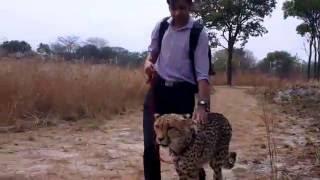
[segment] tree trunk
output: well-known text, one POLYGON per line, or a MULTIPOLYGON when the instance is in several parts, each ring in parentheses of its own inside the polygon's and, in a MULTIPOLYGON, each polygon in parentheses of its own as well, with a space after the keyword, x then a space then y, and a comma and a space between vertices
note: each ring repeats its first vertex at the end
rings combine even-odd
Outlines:
POLYGON ((314 79, 317 79, 317 53, 318 55, 317 50, 317 38, 315 38, 314 41, 313 45, 314 43, 314 76, 313 74, 314 79))
POLYGON ((233 52, 233 48, 234 48, 232 43, 228 43, 228 56, 227 71, 227 81, 229 86, 232 86, 232 69, 233 71, 232 64, 233 52))
POLYGON ((318 68, 317 75, 317 80, 320 81, 320 34, 318 37, 318 65, 317 70, 318 68))
POLYGON ((311 77, 311 66, 312 52, 312 47, 314 38, 312 35, 310 40, 309 47, 309 57, 308 62, 307 77, 309 81, 311 77))

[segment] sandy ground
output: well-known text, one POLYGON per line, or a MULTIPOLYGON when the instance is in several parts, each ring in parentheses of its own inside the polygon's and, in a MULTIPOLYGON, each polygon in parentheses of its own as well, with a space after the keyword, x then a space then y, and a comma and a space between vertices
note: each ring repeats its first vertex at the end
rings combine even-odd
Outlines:
MULTIPOLYGON (((142 124, 142 109, 120 116, 116 116, 111 121, 85 120, 74 122, 66 122, 60 123, 56 126, 46 127, 19 133, 0 133, 0 180, 9 179, 72 179, 107 179, 138 180, 143 179, 143 168, 142 163, 143 147, 142 124)), ((217 87, 212 99, 213 104, 212 111, 223 113, 231 122, 233 129, 233 136, 230 149, 238 153, 237 165, 231 170, 224 170, 225 179, 233 180, 238 179, 244 180, 257 179, 269 179, 270 170, 266 140, 266 133, 264 123, 262 119, 262 109, 255 97, 247 93, 247 88, 241 88, 217 87)), ((319 145, 319 129, 315 129, 310 134, 309 127, 316 128, 312 119, 299 120, 288 116, 280 112, 267 111, 271 118, 275 118, 276 126, 274 135, 278 154, 278 161, 277 166, 281 175, 293 179, 320 179, 320 168, 316 161, 314 147, 319 145)), ((162 176, 164 180, 177 179, 172 164, 162 163, 162 176)), ((162 149, 162 157, 168 159, 165 149, 162 149)), ((208 179, 211 179, 211 171, 207 166, 208 179)))

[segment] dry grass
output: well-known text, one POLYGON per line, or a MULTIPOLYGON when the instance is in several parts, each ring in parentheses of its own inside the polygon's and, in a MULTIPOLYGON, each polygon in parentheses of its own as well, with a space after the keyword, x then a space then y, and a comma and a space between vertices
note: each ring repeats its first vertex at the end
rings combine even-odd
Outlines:
POLYGON ((316 162, 319 166, 320 164, 320 147, 316 148, 316 162))
POLYGON ((266 105, 267 100, 265 99, 268 97, 264 97, 264 99, 262 102, 262 111, 263 113, 261 117, 264 123, 267 137, 267 144, 270 167, 269 167, 271 171, 270 174, 270 179, 273 180, 277 180, 278 178, 278 170, 276 165, 277 161, 277 150, 275 141, 274 136, 274 132, 275 124, 274 119, 275 119, 272 114, 273 113, 269 113, 269 109, 268 111, 266 105))
MULTIPOLYGON (((22 119, 30 118, 38 120, 47 119, 51 119, 52 116, 57 118, 74 120, 85 117, 102 117, 106 118, 111 115, 120 113, 132 107, 136 107, 142 103, 143 97, 146 87, 142 71, 125 69, 117 67, 102 65, 73 64, 62 62, 49 62, 45 63, 32 59, 25 59, 18 61, 7 58, 0 61, 0 124, 14 124, 16 119, 22 119)), ((235 77, 234 84, 240 86, 252 86, 257 87, 261 86, 276 87, 283 85, 283 81, 260 74, 244 73, 238 73, 235 77)), ((219 72, 213 79, 214 85, 226 85, 225 74, 219 72)))
MULTIPOLYGON (((271 87, 269 88, 282 86, 283 84, 288 82, 288 80, 282 80, 278 78, 259 73, 251 72, 243 72, 235 74, 234 73, 233 85, 239 86, 243 86, 264 87, 271 87)), ((227 83, 226 74, 224 73, 217 73, 213 78, 213 83, 216 85, 226 85, 227 83)), ((290 82, 299 81, 297 80, 290 80, 290 82)))
POLYGON ((34 117, 53 116, 59 118, 71 118, 76 119, 84 117, 109 117, 110 115, 122 112, 141 103, 145 89, 144 77, 140 70, 134 70, 124 69, 103 65, 70 64, 61 62, 57 63, 45 63, 30 61, 16 62, 18 61, 0 61, 0 124, 12 124, 16 119, 34 117))
MULTIPOLYGON (((304 154, 302 158, 309 160, 307 154, 311 152, 315 154, 316 163, 320 163, 320 151, 309 136, 316 136, 315 134, 311 134, 318 130, 308 130, 311 128, 308 126, 316 126, 320 123, 314 121, 311 124, 307 121, 313 121, 309 119, 313 116, 315 120, 317 119, 319 112, 315 109, 319 107, 316 94, 310 101, 307 96, 292 96, 292 100, 287 103, 279 104, 276 106, 267 107, 266 104, 271 104, 275 103, 273 99, 278 92, 281 91, 291 89, 307 89, 313 87, 319 87, 319 82, 303 82, 295 81, 291 82, 289 81, 283 84, 278 87, 275 86, 271 87, 260 88, 258 94, 260 99, 262 103, 262 108, 263 112, 262 119, 264 122, 267 134, 267 143, 270 166, 271 171, 270 175, 270 179, 291 179, 290 177, 294 174, 298 174, 302 172, 282 171, 278 168, 276 164, 279 159, 283 161, 285 156, 290 157, 290 161, 286 160, 285 162, 289 164, 295 161, 299 161, 299 154, 300 153, 304 154), (304 129, 308 132, 308 136, 306 136, 306 146, 299 147, 295 147, 295 151, 291 151, 289 155, 288 151, 284 151, 284 149, 278 148, 279 144, 275 144, 275 138, 279 132, 275 133, 274 129, 276 128, 279 129, 276 122, 274 122, 276 118, 273 112, 278 112, 278 111, 290 116, 297 117, 296 122, 292 122, 288 121, 284 127, 291 127, 300 123, 299 127, 304 129), (278 159, 279 154, 281 158, 278 159)), ((294 136, 288 134, 284 134, 289 138, 294 136)), ((311 170, 313 171, 309 171, 312 177, 311 173, 316 172, 316 170, 311 170)), ((307 166, 303 168, 308 169, 307 166)), ((304 160, 300 159, 300 162, 304 160)))

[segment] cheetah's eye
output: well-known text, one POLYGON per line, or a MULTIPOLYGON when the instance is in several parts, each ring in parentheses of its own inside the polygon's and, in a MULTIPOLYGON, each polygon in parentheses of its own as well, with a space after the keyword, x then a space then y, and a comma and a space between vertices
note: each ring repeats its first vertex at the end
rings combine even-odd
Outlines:
POLYGON ((169 125, 168 130, 170 130, 174 129, 174 127, 170 127, 169 125))

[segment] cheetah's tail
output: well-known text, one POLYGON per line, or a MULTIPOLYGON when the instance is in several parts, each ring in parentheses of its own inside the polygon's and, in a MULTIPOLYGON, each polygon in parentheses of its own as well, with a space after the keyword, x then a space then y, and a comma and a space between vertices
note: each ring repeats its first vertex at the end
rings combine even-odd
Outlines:
POLYGON ((235 152, 230 152, 224 164, 223 163, 223 168, 228 169, 232 169, 234 166, 236 161, 237 153, 235 152))

